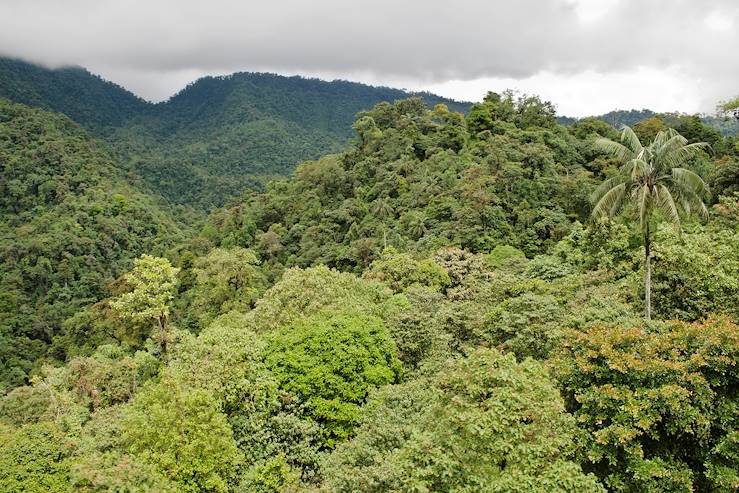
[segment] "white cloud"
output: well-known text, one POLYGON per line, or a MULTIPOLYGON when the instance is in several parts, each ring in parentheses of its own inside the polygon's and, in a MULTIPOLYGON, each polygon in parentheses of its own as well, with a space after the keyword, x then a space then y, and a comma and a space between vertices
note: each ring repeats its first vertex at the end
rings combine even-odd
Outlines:
POLYGON ((347 79, 436 90, 459 99, 478 99, 489 89, 501 89, 501 83, 552 99, 563 113, 594 113, 616 106, 710 112, 717 101, 737 94, 739 31, 734 27, 739 15, 739 3, 734 0, 671 0, 668 5, 664 0, 412 0, 377 0, 367 3, 338 0, 273 0, 266 2, 227 0, 64 0, 3 0, 0 4, 0 52, 52 65, 75 64, 86 66, 152 100, 165 98, 197 75, 249 70, 312 75, 326 74, 347 79))
POLYGON ((705 18, 704 23, 712 30, 725 33, 730 32, 734 26, 734 21, 733 16, 722 11, 714 10, 709 13, 705 18))
POLYGON ((510 88, 525 93, 538 95, 544 99, 555 102, 559 114, 571 116, 582 116, 602 114, 615 109, 638 109, 647 108, 657 111, 673 111, 679 108, 685 112, 697 112, 701 110, 699 90, 696 80, 687 78, 676 68, 661 70, 644 67, 640 67, 632 71, 606 74, 590 71, 568 74, 560 74, 544 71, 523 79, 501 78, 486 78, 469 81, 454 80, 428 87, 431 91, 444 96, 459 96, 467 100, 480 100, 487 90, 500 91, 510 88))
POLYGON ((617 5, 620 0, 566 0, 566 2, 572 5, 579 20, 585 23, 597 21, 603 18, 617 5))

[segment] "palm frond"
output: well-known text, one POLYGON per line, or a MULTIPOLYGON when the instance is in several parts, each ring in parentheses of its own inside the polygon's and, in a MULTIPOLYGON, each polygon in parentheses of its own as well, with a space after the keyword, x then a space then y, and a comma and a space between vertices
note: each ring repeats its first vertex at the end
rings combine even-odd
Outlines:
POLYGON ((692 157, 701 153, 701 152, 705 152, 712 149, 709 143, 701 142, 697 142, 689 144, 683 146, 682 150, 688 157, 692 157))
POLYGON ((681 188, 689 190, 699 196, 706 196, 710 194, 709 188, 702 178, 694 172, 684 168, 674 167, 671 171, 671 179, 674 184, 681 188))
POLYGON ((592 215, 595 218, 611 217, 617 213, 623 201, 626 190, 626 183, 620 183, 620 184, 613 186, 602 195, 593 208, 592 215))
POLYGON ((595 204, 611 189, 617 185, 625 181, 625 177, 619 174, 613 177, 607 179, 598 186, 590 195, 590 200, 591 204, 595 204))
POLYGON ((672 192, 674 197, 675 197, 687 216, 690 216, 694 210, 700 217, 704 219, 708 217, 708 210, 703 200, 695 191, 685 188, 676 187, 672 192))
POLYGON ((628 126, 624 125, 622 131, 621 137, 621 141, 625 147, 631 151, 636 156, 643 148, 643 147, 638 137, 633 130, 628 126))
POLYGON ((683 166, 688 155, 682 152, 683 147, 684 148, 686 141, 683 137, 677 134, 657 144, 655 141, 655 160, 660 167, 664 166, 666 168, 683 166))
POLYGON ((601 137, 594 141, 594 145, 595 149, 615 157, 621 160, 627 160, 633 157, 634 152, 624 145, 609 139, 601 137))
POLYGON ((669 137, 667 133, 664 130, 657 132, 657 133, 649 145, 650 147, 660 149, 669 137))
POLYGON ((708 209, 703 201, 702 200, 699 204, 698 211, 699 216, 704 220, 708 219, 709 215, 709 213, 708 209))
POLYGON ((666 211, 668 217, 677 230, 680 231, 681 225, 680 215, 670 190, 663 184, 660 184, 656 189, 657 202, 662 209, 666 211))

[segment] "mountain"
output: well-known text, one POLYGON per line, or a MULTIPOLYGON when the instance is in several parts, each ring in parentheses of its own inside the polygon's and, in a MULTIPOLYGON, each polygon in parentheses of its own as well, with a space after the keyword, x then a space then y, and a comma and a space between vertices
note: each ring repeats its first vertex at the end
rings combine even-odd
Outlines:
POLYGON ((66 67, 53 70, 16 59, 0 58, 0 96, 15 102, 65 114, 78 123, 96 133, 102 132, 105 128, 123 125, 127 120, 143 113, 149 108, 150 104, 121 87, 79 67, 66 67))
MULTIPOLYGON (((351 126, 357 113, 382 101, 391 101, 408 97, 409 93, 394 89, 373 87, 345 81, 328 82, 300 77, 286 77, 270 74, 239 73, 223 77, 206 77, 195 82, 167 101, 152 107, 152 112, 115 131, 108 138, 121 157, 153 187, 175 204, 193 205, 204 211, 239 196, 245 188, 260 188, 265 179, 289 174, 299 162, 344 149, 354 132, 351 126)), ((423 98, 430 105, 443 103, 458 111, 466 110, 465 105, 424 93, 423 98)))
MULTIPOLYGON (((205 77, 194 82, 165 102, 155 104, 144 101, 122 88, 80 68, 48 69, 17 60, 0 59, 0 96, 18 102, 64 113, 110 145, 122 166, 142 176, 149 186, 173 203, 190 206, 203 211, 225 203, 241 194, 245 188, 259 188, 265 179, 288 174, 300 162, 344 149, 353 135, 351 127, 357 113, 380 102, 404 99, 415 94, 400 90, 343 81, 328 81, 259 73, 238 73, 221 77, 205 77)), ((430 107, 442 102, 455 111, 464 111, 470 106, 423 92, 420 96, 430 107)))
POLYGON ((82 308, 109 294, 109 284, 130 267, 131 260, 143 252, 156 251, 161 252, 179 236, 180 230, 168 213, 161 210, 153 198, 129 183, 122 171, 115 166, 109 151, 66 116, 37 109, 0 99, 0 266, 0 389, 23 382, 34 361, 49 356, 48 349, 57 337, 61 337, 65 321, 82 308))

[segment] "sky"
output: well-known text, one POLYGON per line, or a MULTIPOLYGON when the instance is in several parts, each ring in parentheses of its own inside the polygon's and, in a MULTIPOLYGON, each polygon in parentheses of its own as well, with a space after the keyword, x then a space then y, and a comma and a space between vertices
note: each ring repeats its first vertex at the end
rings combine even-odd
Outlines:
POLYGON ((739 0, 374 0, 368 3, 356 0, 0 0, 0 53, 51 66, 80 65, 152 101, 164 100, 200 76, 246 71, 260 71, 334 79, 342 79, 413 90, 426 90, 458 100, 479 101, 489 91, 512 89, 539 96, 556 104, 559 115, 580 116, 601 114, 614 109, 651 109, 656 111, 713 112, 719 102, 739 95, 739 0))

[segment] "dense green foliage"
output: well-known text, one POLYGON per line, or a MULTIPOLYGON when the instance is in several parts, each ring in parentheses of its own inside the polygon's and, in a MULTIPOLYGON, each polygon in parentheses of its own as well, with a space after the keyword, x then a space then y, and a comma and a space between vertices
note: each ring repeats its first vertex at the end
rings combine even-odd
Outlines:
POLYGON ((698 324, 672 322, 646 327, 619 327, 597 326, 587 331, 569 333, 564 352, 555 361, 556 372, 571 410, 582 427, 592 435, 587 442, 587 469, 594 471, 612 491, 727 491, 739 485, 737 462, 738 400, 737 391, 737 352, 739 348, 739 327, 725 318, 698 324))
POLYGON ((355 125, 360 141, 349 151, 299 166, 293 180, 273 182, 266 193, 249 198, 246 206, 215 213, 212 220, 222 225, 217 231, 203 231, 216 244, 227 239, 243 245, 257 244, 265 262, 289 266, 322 263, 341 269, 359 271, 368 266, 388 244, 403 250, 431 251, 444 246, 457 246, 474 251, 490 251, 498 244, 511 244, 530 255, 542 252, 567 234, 574 218, 584 217, 588 207, 587 191, 592 179, 575 138, 555 123, 553 109, 534 98, 491 95, 482 103, 472 107, 468 119, 439 105, 430 113, 418 98, 379 106, 360 115, 355 125))
POLYGON ((225 415, 220 412, 212 395, 204 390, 183 388, 168 379, 163 380, 142 390, 127 409, 121 423, 124 433, 122 438, 123 446, 135 457, 154 466, 166 477, 176 482, 181 492, 228 492, 228 482, 235 475, 240 457, 225 415))
MULTIPOLYGON (((190 137, 214 143, 207 123, 246 124, 257 109, 303 126, 349 135, 326 102, 339 88, 356 95, 354 85, 245 74, 201 81, 127 126, 106 122, 105 136, 118 150, 113 155, 66 117, 0 100, 0 259, 0 376, 0 491, 163 492, 326 492, 733 491, 739 486, 739 330, 739 204, 736 143, 695 118, 649 118, 634 125, 633 135, 652 153, 671 139, 681 146, 706 141, 712 148, 681 161, 687 177, 705 179, 714 193, 705 199, 707 221, 698 221, 657 195, 650 208, 653 320, 643 321, 645 287, 639 202, 623 201, 624 214, 591 220, 591 192, 623 183, 620 158, 603 151, 603 139, 619 139, 619 132, 602 120, 586 119, 567 127, 558 124, 553 106, 534 97, 491 93, 465 115, 440 104, 429 110, 419 98, 380 104, 356 116, 354 143, 345 150, 299 166, 291 178, 276 181, 213 213, 197 230, 180 229, 168 214, 182 218, 183 210, 152 199, 122 149, 149 132, 148 124, 169 125, 169 144, 187 148, 190 137), (186 114, 200 114, 203 127, 191 123, 186 114), (295 104, 277 104, 290 90, 295 104), (259 93, 253 107, 241 103, 259 93)), ((218 156, 252 152, 232 139, 220 152, 203 158, 218 179, 248 179, 247 167, 228 172, 218 156)), ((170 180, 166 193, 203 204, 210 200, 165 166, 147 181, 170 180)), ((146 159, 153 171, 162 161, 146 159)), ((152 145, 150 157, 166 148, 152 145)))
POLYGON ((266 363, 283 390, 289 395, 304 401, 311 416, 324 424, 329 434, 327 443, 330 447, 336 440, 348 439, 357 420, 359 407, 363 403, 370 388, 394 382, 399 379, 401 366, 395 355, 395 348, 386 328, 379 319, 323 315, 290 325, 275 333, 270 339, 266 354, 266 363))
MULTIPOLYGON (((401 90, 342 81, 325 82, 320 80, 258 73, 243 73, 198 79, 166 101, 155 104, 143 101, 124 89, 80 68, 48 69, 16 60, 0 58, 0 96, 21 103, 64 113, 110 145, 126 169, 136 172, 151 188, 171 202, 206 210, 239 196, 245 188, 260 187, 264 179, 290 173, 299 162, 344 148, 352 135, 351 126, 357 112, 381 102, 407 98, 411 94, 401 90)), ((423 92, 422 96, 429 104, 444 103, 461 112, 469 106, 423 92)))
POLYGON ((20 60, 0 57, 0 97, 19 103, 64 114, 86 128, 100 132, 109 127, 120 126, 130 119, 136 117, 146 110, 148 103, 112 82, 106 81, 82 68, 76 67, 68 67, 52 70, 20 60))
POLYGON ((161 210, 151 197, 129 184, 104 147, 90 139, 80 127, 62 115, 47 113, 0 99, 0 257, 3 267, 0 273, 0 388, 22 383, 35 360, 45 356, 64 357, 65 347, 54 348, 62 354, 48 354, 48 345, 64 334, 65 322, 82 308, 111 294, 109 283, 130 267, 132 258, 143 252, 160 252, 179 235, 178 228, 169 215, 161 210))
MULTIPOLYGON (((602 115, 589 117, 603 121, 615 128, 619 128, 624 125, 627 126, 633 126, 643 121, 655 118, 664 119, 669 121, 671 127, 677 129, 681 134, 685 134, 684 129, 679 127, 686 125, 690 125, 691 121, 700 123, 707 130, 711 132, 718 132, 725 136, 735 136, 739 135, 739 122, 727 115, 712 116, 710 115, 701 117, 694 115, 689 115, 674 113, 656 113, 647 109, 640 110, 620 110, 612 111, 602 115)), ((583 120, 573 118, 561 117, 558 119, 561 123, 570 125, 583 120)))
MULTIPOLYGON (((385 400, 360 430, 356 440, 338 449, 332 457, 326 472, 329 491, 370 491, 527 492, 604 491, 593 476, 584 476, 577 464, 569 460, 576 449, 574 418, 565 413, 561 397, 540 364, 529 359, 518 365, 512 355, 503 355, 494 350, 478 350, 439 375, 421 405, 406 407, 395 399, 385 400), (375 433, 385 434, 384 426, 397 427, 393 411, 416 412, 412 420, 401 414, 401 419, 408 428, 384 441, 369 443, 375 433)), ((412 387, 406 390, 420 391, 412 387)))

